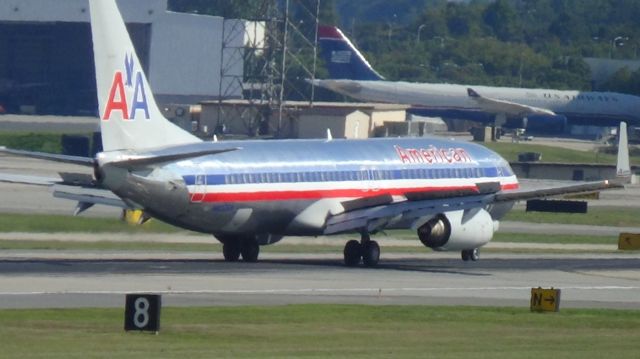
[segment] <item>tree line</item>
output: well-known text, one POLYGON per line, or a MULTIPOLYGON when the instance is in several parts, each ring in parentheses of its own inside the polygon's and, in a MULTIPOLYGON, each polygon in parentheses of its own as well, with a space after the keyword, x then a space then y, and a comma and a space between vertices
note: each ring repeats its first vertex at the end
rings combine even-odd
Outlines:
MULTIPOLYGON (((320 19, 321 23, 338 25, 365 54, 374 67, 388 79, 418 82, 442 82, 502 86, 592 90, 591 73, 583 57, 594 57, 635 60, 640 56, 640 0, 477 0, 465 1, 427 0, 370 0, 366 2, 345 0, 321 0, 320 19)), ((177 11, 195 11, 229 17, 250 18, 260 2, 245 0, 169 0, 170 7, 177 11)), ((640 72, 624 68, 595 90, 640 94, 640 72)), ((306 0, 290 0, 292 4, 302 3, 306 0)))

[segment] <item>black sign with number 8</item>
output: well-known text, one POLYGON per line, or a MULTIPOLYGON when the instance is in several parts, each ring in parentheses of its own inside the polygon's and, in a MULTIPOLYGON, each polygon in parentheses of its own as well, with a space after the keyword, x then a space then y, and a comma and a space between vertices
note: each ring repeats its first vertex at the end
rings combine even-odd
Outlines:
POLYGON ((160 326, 161 295, 152 294, 126 294, 125 319, 125 330, 128 331, 134 330, 139 331, 146 331, 159 332, 160 326))

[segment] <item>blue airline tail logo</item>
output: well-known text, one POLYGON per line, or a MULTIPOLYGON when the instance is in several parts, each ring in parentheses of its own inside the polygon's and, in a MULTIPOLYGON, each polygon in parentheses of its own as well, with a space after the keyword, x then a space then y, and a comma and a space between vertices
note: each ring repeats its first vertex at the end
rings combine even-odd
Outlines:
POLYGON ((110 120, 112 112, 120 110, 123 120, 135 120, 141 110, 145 119, 150 119, 145 86, 144 88, 143 74, 141 70, 135 71, 135 60, 131 53, 127 53, 124 59, 124 80, 122 71, 115 71, 112 83, 102 120, 110 120), (133 88, 133 96, 129 99, 126 94, 131 92, 133 88))
POLYGON ((329 26, 318 26, 318 40, 320 47, 320 53, 327 67, 331 79, 368 80, 380 80, 385 79, 376 72, 362 55, 342 32, 337 27, 329 26))

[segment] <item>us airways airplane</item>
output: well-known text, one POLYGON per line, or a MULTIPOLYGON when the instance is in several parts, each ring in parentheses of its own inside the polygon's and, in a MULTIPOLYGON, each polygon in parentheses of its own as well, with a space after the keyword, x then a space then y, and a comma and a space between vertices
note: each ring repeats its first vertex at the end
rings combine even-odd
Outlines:
POLYGON ((379 262, 380 248, 370 235, 388 228, 413 228, 424 246, 437 250, 460 251, 463 260, 478 260, 478 248, 490 241, 501 217, 519 200, 616 187, 615 183, 607 181, 572 183, 559 186, 522 187, 506 161, 494 152, 475 144, 435 138, 403 139, 337 140, 332 139, 217 142, 204 142, 167 121, 158 109, 115 2, 111 0, 90 0, 90 8, 100 120, 104 150, 94 158, 88 158, 9 150, 5 152, 95 167, 95 174, 91 181, 54 184, 54 196, 78 201, 78 213, 97 203, 144 210, 146 218, 153 217, 183 228, 211 234, 222 243, 224 260, 253 262, 258 259, 260 246, 275 243, 287 235, 312 236, 359 232, 361 240, 349 240, 344 247, 344 264, 374 266, 379 262))
POLYGON ((640 97, 610 92, 590 92, 461 85, 457 84, 416 83, 392 81, 387 81, 377 73, 358 50, 337 27, 319 26, 318 37, 322 57, 325 62, 332 79, 312 81, 316 85, 364 101, 408 104, 413 106, 409 111, 415 114, 448 118, 464 119, 499 125, 508 124, 517 127, 527 127, 546 132, 555 132, 562 131, 567 123, 580 125, 617 126, 622 120, 634 125, 640 125, 640 116, 637 110, 640 106, 640 97))

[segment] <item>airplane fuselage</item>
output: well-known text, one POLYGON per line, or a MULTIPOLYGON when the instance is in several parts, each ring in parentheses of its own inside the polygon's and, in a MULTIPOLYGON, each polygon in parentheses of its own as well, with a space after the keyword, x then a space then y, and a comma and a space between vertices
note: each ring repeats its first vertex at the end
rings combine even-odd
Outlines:
POLYGON ((483 96, 550 110, 569 119, 574 124, 617 126, 621 120, 640 125, 640 117, 635 109, 640 108, 640 97, 618 93, 569 91, 542 89, 506 88, 483 86, 474 86, 451 84, 438 84, 383 81, 339 80, 318 80, 320 86, 363 101, 407 104, 412 106, 411 112, 427 115, 467 119, 490 122, 494 120, 495 114, 482 109, 475 100, 467 95, 467 89, 471 87, 483 96))
MULTIPOLYGON (((136 204, 155 216, 171 223, 190 229, 222 236, 243 233, 279 235, 321 235, 328 216, 346 211, 344 206, 358 206, 358 201, 405 201, 413 196, 418 196, 422 199, 473 195, 479 192, 478 184, 496 183, 502 189, 518 188, 517 180, 507 162, 497 154, 483 147, 470 143, 432 138, 409 139, 392 138, 361 140, 311 140, 212 142, 182 146, 177 150, 190 152, 208 148, 239 148, 238 150, 171 163, 148 171, 129 172, 104 165, 104 184, 122 198, 136 204)), ((158 150, 153 155, 162 155, 164 150, 158 150)), ((102 159, 109 157, 104 153, 102 159)))

